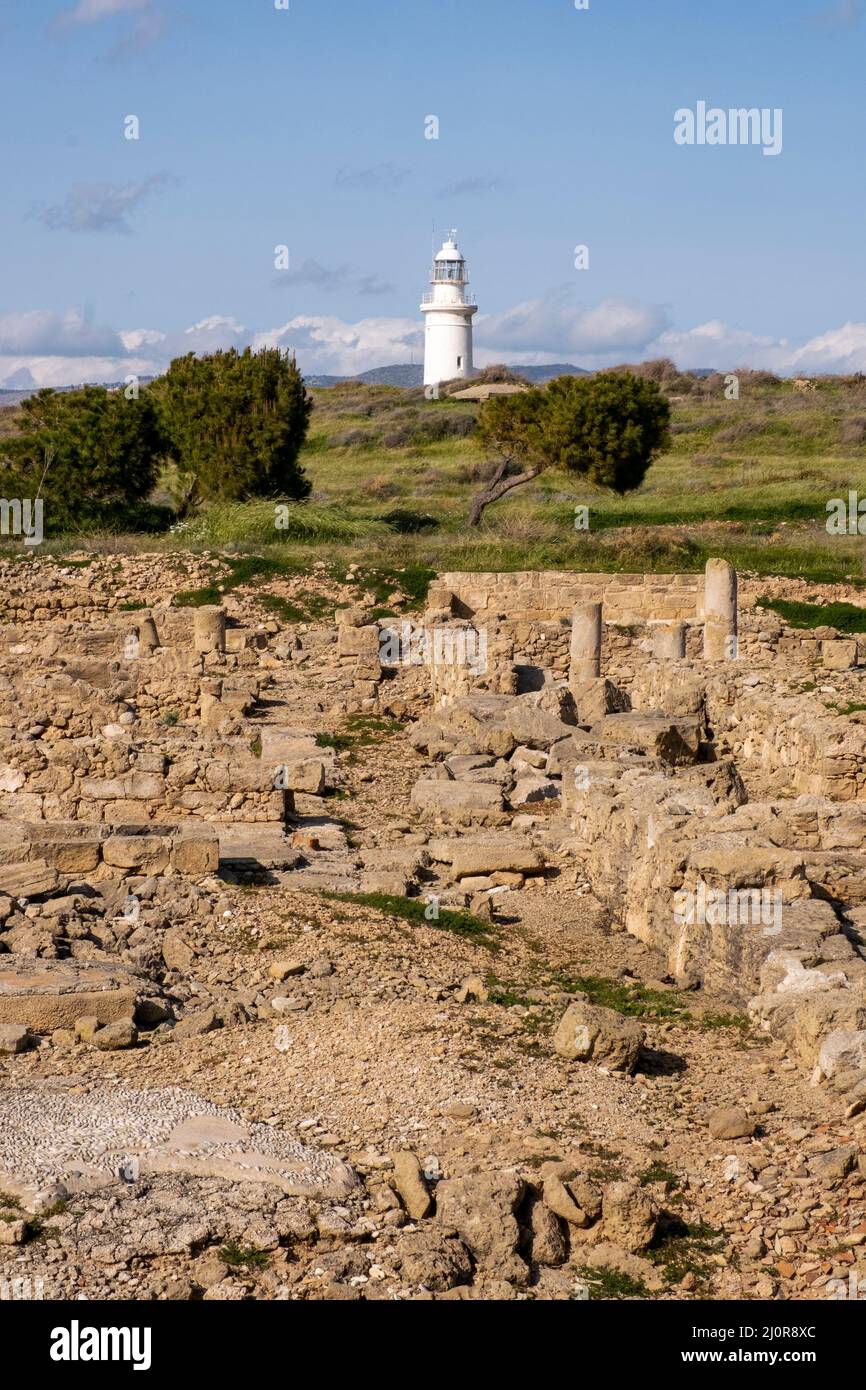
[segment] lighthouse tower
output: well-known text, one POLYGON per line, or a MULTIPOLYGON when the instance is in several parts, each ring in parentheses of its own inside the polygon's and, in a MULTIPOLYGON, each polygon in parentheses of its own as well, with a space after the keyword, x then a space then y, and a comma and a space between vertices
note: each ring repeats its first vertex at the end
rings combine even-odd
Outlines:
POLYGON ((456 230, 452 230, 441 249, 435 257, 431 273, 432 292, 424 295, 421 308, 425 318, 425 352, 424 385, 435 385, 453 378, 468 378, 473 372, 472 319, 477 310, 474 298, 465 291, 468 280, 465 261, 456 243, 456 230))

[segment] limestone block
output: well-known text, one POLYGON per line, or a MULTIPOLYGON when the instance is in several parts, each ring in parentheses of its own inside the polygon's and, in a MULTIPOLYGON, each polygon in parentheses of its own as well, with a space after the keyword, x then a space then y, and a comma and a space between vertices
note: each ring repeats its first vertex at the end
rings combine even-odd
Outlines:
POLYGON ((577 710, 577 716, 581 724, 592 724, 609 714, 627 712, 631 710, 631 701, 629 695, 608 679, 601 677, 582 682, 575 680, 570 684, 577 710))
POLYGON ((96 869, 100 861, 101 853, 99 837, 95 835, 91 837, 53 840, 46 837, 34 837, 32 847, 34 854, 43 859, 63 874, 85 874, 96 869))
POLYGON ((653 656, 659 660, 681 660, 685 658, 686 650, 686 625, 681 622, 667 622, 658 625, 653 630, 653 656))
POLYGON ((421 779, 411 791, 411 804, 420 811, 432 811, 446 814, 453 813, 503 811, 502 792, 497 786, 469 781, 421 779))
POLYGON ((208 874, 217 872, 219 865, 219 842, 216 835, 193 834, 180 836, 172 841, 170 860, 172 868, 179 872, 195 877, 202 877, 208 874))
POLYGON ((632 1073, 635 1069, 645 1037, 644 1030, 637 1019, 621 1015, 613 1010, 593 1005, 584 999, 571 1003, 559 1023, 553 1038, 555 1052, 569 1060, 592 1061, 611 1070, 632 1073))
POLYGON ((197 653, 209 654, 226 652, 226 613, 224 607, 208 605, 194 609, 193 649, 197 653))
POLYGON ((845 670, 857 665, 858 657, 858 644, 856 639, 838 639, 821 641, 821 656, 824 667, 835 670, 845 670))
POLYGON ((378 626, 369 624, 358 627, 343 626, 338 629, 337 654, 341 657, 357 657, 363 655, 378 655, 380 635, 378 626))
POLYGON ((40 960, 19 960, 10 965, 0 964, 0 1023, 21 1023, 38 1034, 50 1034, 58 1028, 72 1029, 78 1017, 94 1017, 101 1026, 133 1015, 139 991, 138 981, 128 972, 64 961, 40 960))
POLYGON ((540 852, 522 842, 510 842, 498 840, 489 842, 480 841, 464 844, 454 851, 451 869, 452 875, 455 880, 502 871, 531 874, 543 872, 545 862, 540 852))
POLYGON ((149 873, 162 873, 168 865, 171 845, 169 839, 155 835, 110 835, 103 844, 103 860, 109 866, 122 869, 143 871, 149 873))
POLYGON ((690 717, 672 717, 658 712, 613 714, 593 725, 589 733, 609 746, 622 746, 638 748, 672 766, 694 763, 697 759, 702 733, 701 719, 690 717))
POLYGON ((34 860, 25 862, 0 866, 0 893, 17 898, 30 898, 54 892, 60 887, 61 881, 59 874, 43 860, 34 860))
POLYGON ((324 792, 326 784, 326 769, 323 760, 319 758, 307 758, 305 759, 296 759, 280 765, 279 769, 280 777, 278 784, 280 789, 320 796, 324 792))

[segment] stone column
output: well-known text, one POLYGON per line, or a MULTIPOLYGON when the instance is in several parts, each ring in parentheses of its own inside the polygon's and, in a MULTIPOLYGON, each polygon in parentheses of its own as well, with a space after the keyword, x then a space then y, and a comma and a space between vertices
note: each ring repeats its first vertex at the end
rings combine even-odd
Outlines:
POLYGON ((224 608, 217 606, 203 606, 194 610, 194 650, 199 653, 224 653, 226 646, 226 614, 224 608))
POLYGON ((706 566, 704 600, 704 659, 710 661, 720 661, 734 659, 737 655, 738 611, 737 596, 738 590, 737 573, 733 566, 725 559, 710 559, 706 566))
POLYGON ((143 653, 149 655, 160 645, 157 629, 152 615, 146 612, 141 619, 138 632, 140 645, 143 653))
POLYGON ((681 660, 685 658, 686 650, 686 624, 681 622, 671 622, 655 626, 653 637, 653 656, 659 660, 681 660))
POLYGON ((200 685, 200 720, 203 727, 208 728, 216 728, 225 715, 221 700, 223 688, 222 680, 209 678, 202 681, 200 685))
POLYGON ((573 691, 583 686, 589 681, 598 678, 601 671, 602 603, 577 605, 573 611, 571 636, 569 685, 573 691))

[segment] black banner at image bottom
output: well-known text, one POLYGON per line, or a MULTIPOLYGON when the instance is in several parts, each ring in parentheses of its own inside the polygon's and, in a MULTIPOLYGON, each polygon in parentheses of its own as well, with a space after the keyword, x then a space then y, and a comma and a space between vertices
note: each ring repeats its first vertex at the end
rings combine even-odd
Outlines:
MULTIPOLYGON (((473 1307, 433 1308, 429 1298, 406 1301, 231 1302, 181 1302, 0 1302, 0 1339, 26 1348, 26 1370, 52 1382, 93 1381, 103 1369, 112 1375, 175 1377, 180 1373, 247 1375, 263 1361, 278 1369, 289 1348, 312 1339, 331 1374, 345 1357, 347 1371, 356 1372, 365 1347, 387 1347, 389 1359, 404 1354, 416 1361, 420 1344, 457 1358, 456 1336, 483 1337, 485 1362, 494 1362, 524 1336, 554 1338, 549 1347, 596 1349, 606 1346, 618 1371, 681 1371, 687 1377, 713 1369, 761 1368, 765 1374, 805 1368, 825 1378, 842 1365, 863 1324, 859 1308, 843 1300, 806 1302, 561 1301, 544 1303, 459 1300, 473 1307)), ((443 1371, 439 1356, 429 1362, 430 1376, 443 1371)))

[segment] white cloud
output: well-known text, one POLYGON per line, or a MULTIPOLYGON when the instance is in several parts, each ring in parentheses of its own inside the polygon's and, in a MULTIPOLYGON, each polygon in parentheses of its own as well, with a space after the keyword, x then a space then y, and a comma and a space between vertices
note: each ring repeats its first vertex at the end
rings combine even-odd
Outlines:
POLYGON ((853 27, 858 24, 863 17, 864 9, 862 0, 834 0, 825 9, 809 17, 812 23, 820 27, 831 29, 845 29, 853 27))
POLYGON ((60 22, 66 25, 91 24, 113 16, 139 12, 150 8, 151 0, 79 0, 75 6, 61 14, 60 22))
POLYGON ((650 356, 671 356, 682 368, 697 367, 733 368, 746 366, 770 370, 783 375, 802 373, 831 373, 843 374, 866 371, 866 324, 851 322, 818 335, 801 344, 732 328, 716 320, 683 332, 669 330, 650 346, 650 356))
POLYGON ((839 328, 830 330, 809 340, 803 347, 790 354, 791 369, 813 372, 834 372, 853 373, 866 370, 866 323, 850 322, 839 328))
POLYGON ((156 345, 167 341, 167 335, 156 330, 140 329, 133 330, 122 330, 119 335, 125 349, 131 353, 142 347, 156 347, 156 345))
MULTIPOLYGON (((239 347, 247 345, 251 336, 247 329, 230 316, 212 315, 187 328, 184 332, 181 349, 186 352, 193 351, 197 352, 212 351, 233 346, 239 347)), ((168 340, 180 343, 180 339, 168 340)))
POLYGON ((323 316, 298 316, 281 327, 255 335, 254 346, 278 346, 294 350, 301 368, 310 373, 349 375, 375 367, 407 362, 414 353, 417 362, 423 350, 423 325, 414 319, 370 318, 354 323, 347 323, 335 317, 323 316))
POLYGON ((35 214, 52 230, 62 230, 74 232, 112 232, 127 235, 132 231, 129 218, 152 193, 170 182, 166 173, 159 173, 135 184, 119 186, 107 182, 90 184, 78 183, 72 186, 61 204, 36 207, 35 214))
POLYGON ((132 356, 122 358, 98 357, 29 356, 24 358, 0 354, 0 386, 8 386, 17 379, 23 370, 27 369, 38 386, 58 387, 96 382, 120 381, 128 374, 144 376, 153 374, 153 364, 149 359, 132 356))
POLYGON ((110 328, 95 326, 84 319, 77 311, 72 310, 61 316, 45 309, 20 313, 12 313, 0 316, 0 355, 55 355, 63 357, 78 357, 98 355, 111 355, 124 351, 121 336, 110 328))
MULTIPOLYGON (((0 316, 0 386, 28 371, 39 385, 61 386, 97 380, 117 381, 132 373, 147 377, 161 373, 175 356, 233 348, 276 346, 295 351, 301 368, 309 374, 352 375, 379 366, 423 360, 423 325, 414 318, 370 317, 352 323, 335 316, 298 316, 267 330, 250 329, 231 316, 211 315, 176 333, 143 326, 116 330, 88 323, 76 310, 61 315, 45 310, 0 316)), ((578 306, 560 294, 521 304, 503 314, 477 319, 476 360, 479 365, 497 361, 532 364, 567 360, 592 369, 663 356, 671 357, 682 367, 734 368, 747 366, 769 369, 781 374, 866 372, 866 323, 849 322, 799 343, 736 328, 715 319, 687 330, 667 327, 661 309, 613 299, 592 307, 578 306)))
POLYGON ((760 336, 745 330, 734 329, 718 320, 713 320, 686 331, 670 329, 661 334, 651 346, 651 356, 670 357, 683 368, 750 366, 768 367, 768 355, 780 349, 780 342, 768 336, 760 336))
POLYGON ((55 33, 94 28, 103 21, 126 19, 118 28, 115 41, 104 57, 111 64, 135 58, 155 46, 182 19, 179 15, 171 13, 156 0, 78 0, 61 11, 51 26, 55 33))
POLYGON ((515 351, 548 354, 556 356, 613 354, 640 352, 667 327, 668 321, 665 311, 659 307, 621 299, 608 299, 594 306, 578 303, 571 288, 564 287, 550 291, 544 298, 522 302, 502 314, 481 316, 477 321, 478 339, 511 354, 515 351))

